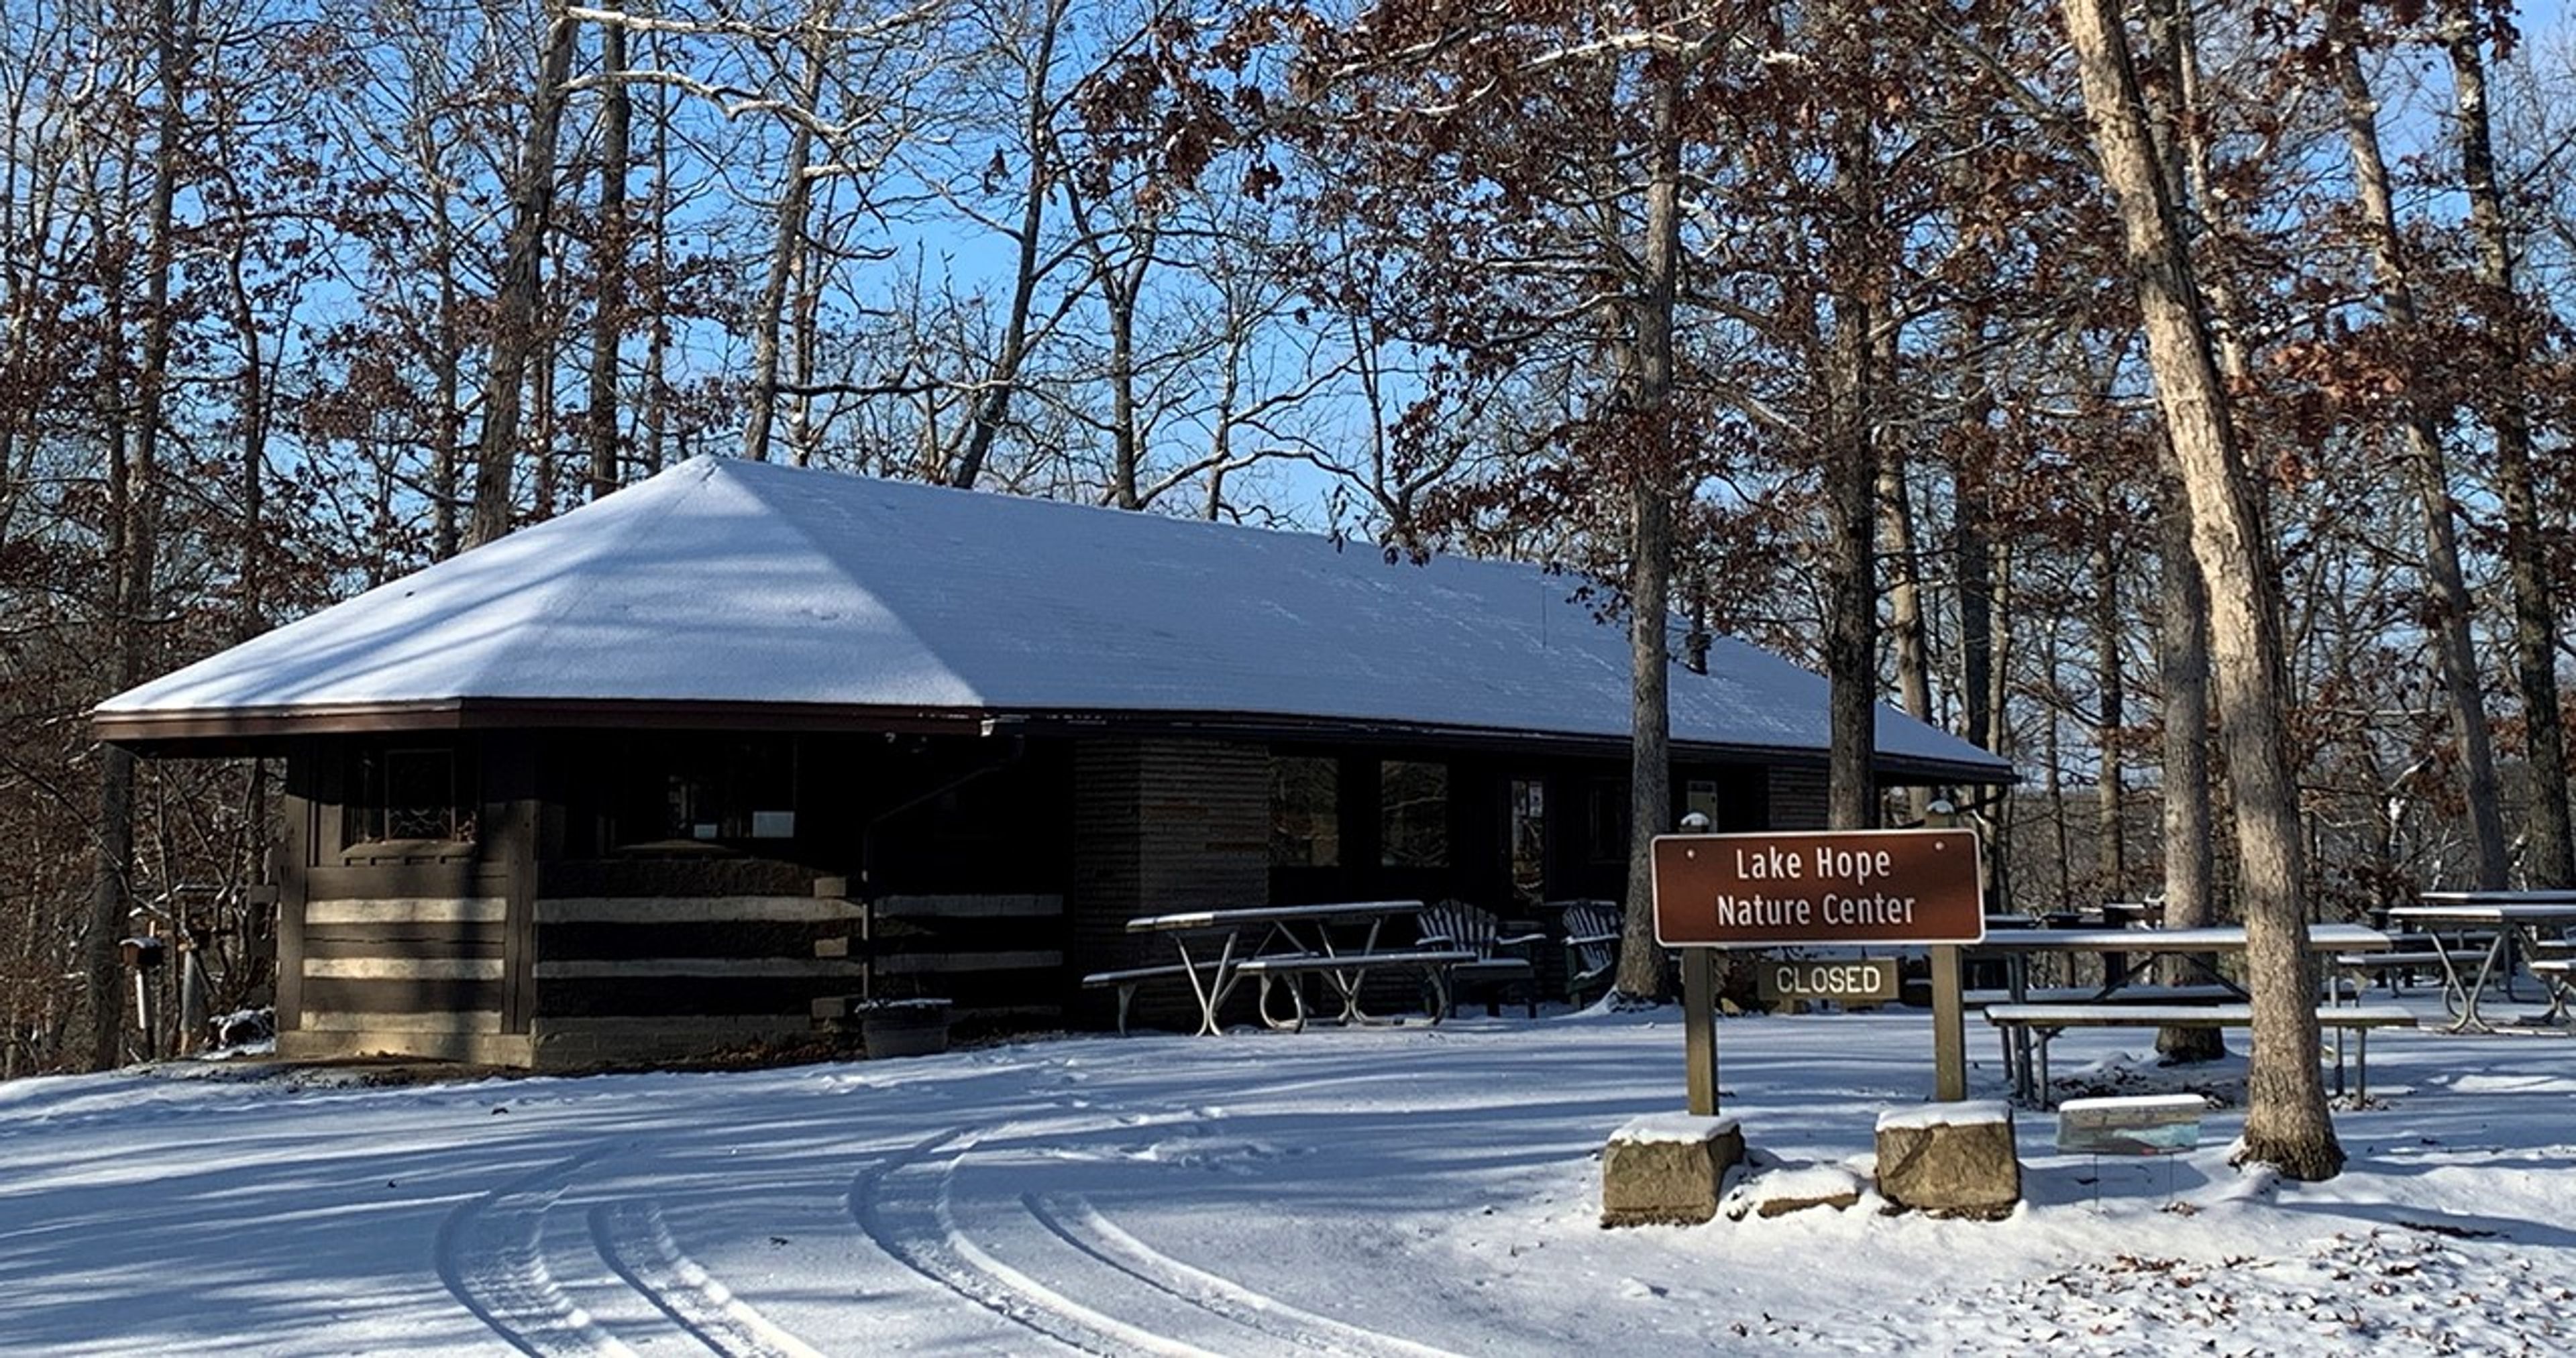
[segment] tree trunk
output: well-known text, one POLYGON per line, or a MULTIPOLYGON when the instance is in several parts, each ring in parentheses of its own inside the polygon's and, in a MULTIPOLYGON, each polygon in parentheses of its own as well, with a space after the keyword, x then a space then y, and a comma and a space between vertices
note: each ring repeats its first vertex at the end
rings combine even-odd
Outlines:
POLYGON ((2531 352, 2524 303, 2518 292, 2510 231, 2496 178, 2481 42, 2475 24, 2457 18, 2444 30, 2456 95, 2464 188, 2489 315, 2489 370, 2480 385, 2488 393, 2487 416, 2493 435, 2497 486, 2504 514, 2506 563, 2513 588, 2513 654, 2534 784, 2525 876, 2534 887, 2564 887, 2576 881, 2576 863, 2572 863, 2567 757, 2554 664, 2556 617, 2544 552, 2534 480, 2525 355, 2531 352))
MULTIPOLYGON (((131 456, 121 468, 120 527, 111 537, 111 552, 115 689, 122 691, 142 681, 147 661, 145 630, 155 608, 160 491, 159 444, 168 398, 168 369, 174 326, 170 294, 175 268, 174 217, 186 135, 187 68, 194 47, 172 0, 155 0, 152 8, 159 98, 148 210, 144 325, 133 393, 131 456)), ((102 750, 99 847, 88 954, 90 1000, 94 1019, 93 1068, 109 1069, 120 1063, 121 1001, 117 941, 132 927, 135 758, 112 745, 102 750)), ((194 28, 193 9, 184 25, 194 28)))
POLYGON ((1653 142, 1646 190, 1642 271, 1629 305, 1627 401, 1641 439, 1629 473, 1631 524, 1629 597, 1632 677, 1632 750, 1629 872, 1621 951, 1614 990, 1630 1000, 1659 1001, 1668 994, 1661 947, 1654 937, 1651 844, 1670 816, 1669 608, 1674 539, 1672 520, 1674 347, 1680 253, 1681 194, 1678 72, 1667 72, 1651 85, 1653 142))
POLYGON ((514 463, 520 451, 523 397, 532 355, 538 351, 544 249, 551 222, 559 128, 577 32, 559 0, 550 0, 546 7, 547 35, 531 101, 529 122, 511 184, 511 220, 493 313, 489 363, 483 396, 484 420, 477 446, 468 546, 498 539, 511 529, 514 463))
MULTIPOLYGON (((2156 637, 2163 727, 2161 816, 2164 926, 2195 927, 2219 922, 2213 890, 2215 833, 2211 792, 2207 592, 2192 553, 2190 512, 2178 480, 2167 478, 2161 486, 2160 553, 2163 593, 2156 637)), ((2224 1032, 2217 1028, 2169 1027, 2158 1031, 2157 1050, 2165 1059, 2181 1062, 2217 1060, 2226 1055, 2224 1032)))
POLYGON ((1014 233, 1015 260, 1013 294, 1000 349, 984 387, 973 400, 965 446, 948 471, 948 484, 971 489, 983 472, 1006 416, 1026 358, 1036 290, 1040 278, 1044 211, 1053 184, 1049 89, 1057 34, 1064 26, 1065 0, 1052 0, 1032 60, 1024 130, 1028 160, 1021 216, 1014 233))
MULTIPOLYGON (((1922 570, 1905 458, 1900 448, 1889 448, 1879 468, 1879 495, 1893 574, 1889 587, 1891 611, 1890 623, 1900 700, 1905 712, 1927 723, 1933 722, 1928 634, 1923 609, 1922 570)), ((1910 819, 1920 823, 1928 813, 1932 789, 1918 785, 1908 789, 1910 819)), ((1893 370, 1894 337, 1891 333, 1878 359, 1881 372, 1893 370)))
MULTIPOLYGON (((787 298, 793 276, 807 253, 806 236, 811 190, 806 170, 811 157, 812 133, 800 122, 791 132, 770 262, 752 321, 754 348, 743 456, 751 461, 767 461, 771 454, 781 387, 781 372, 787 298)), ((810 92, 819 80, 820 62, 809 55, 806 88, 810 92)))
POLYGON ((1827 347, 1825 457, 1830 524, 1825 658, 1829 690, 1828 821, 1833 829, 1869 828, 1878 821, 1874 763, 1877 686, 1877 610, 1876 553, 1878 469, 1874 429, 1874 308, 1864 295, 1865 274, 1880 265, 1870 257, 1868 225, 1874 214, 1874 149, 1866 114, 1847 113, 1836 143, 1837 209, 1843 218, 1832 226, 1836 267, 1830 267, 1833 330, 1827 347))
POLYGON ((626 220, 627 180, 631 158, 631 99, 620 78, 626 66, 626 31, 619 23, 601 25, 601 178, 598 199, 597 244, 594 251, 594 308, 585 429, 589 446, 588 497, 595 501, 613 492, 620 484, 618 372, 619 347, 626 318, 628 224, 626 220))
POLYGON ((2121 644, 2125 626, 2118 586, 2121 563, 2117 546, 2106 529, 2093 554, 2097 692, 2096 871, 2099 889, 2107 900, 2126 900, 2127 868, 2125 829, 2122 819, 2124 771, 2120 740, 2125 721, 2125 677, 2121 644))
MULTIPOLYGON (((2417 400, 2411 386, 2397 396, 2405 415, 2400 430, 2426 533, 2426 583, 2437 607, 2436 641, 2455 734, 2459 738, 2479 890, 2497 890, 2508 886, 2508 860, 2492 746, 2471 630, 2473 608, 2460 558, 2441 430, 2435 413, 2417 400)), ((2333 52, 2348 145, 2354 164, 2356 194, 2368 236, 2382 311, 2408 350, 2424 345, 2402 239, 2396 223, 2389 178, 2376 130, 2376 106, 2356 46, 2338 39, 2333 52)), ((2411 382, 2411 369, 2401 364, 2394 370, 2397 381, 2411 382)))
MULTIPOLYGON (((2157 632, 2166 724, 2162 812, 2167 924, 2219 922, 2214 889, 2214 794, 2208 744, 2211 716, 2207 593, 2192 555, 2189 511, 2168 439, 2162 504, 2166 517, 2159 548, 2165 571, 2165 615, 2157 632)), ((2194 205, 2212 222, 2222 217, 2227 205, 2210 194, 2210 162, 2193 12, 2178 0, 2153 0, 2148 6, 2148 33, 2164 65, 2169 99, 2161 162, 2172 203, 2194 205)), ((2164 1028, 2157 1034, 2159 1054, 2176 1061, 2219 1059, 2226 1054, 2224 1032, 2214 1028, 2164 1028)), ((2246 380, 2246 356, 2233 326, 2221 325, 2216 334, 2219 370, 2230 384, 2246 380)), ((2176 960, 2176 969, 2188 975, 2191 965, 2215 968, 2216 956, 2176 960)), ((2220 293, 2211 298, 2224 315, 2225 299, 2220 293)))
POLYGON ((452 237, 443 213, 438 227, 442 243, 436 253, 440 299, 437 324, 437 348, 433 356, 437 406, 437 443, 431 458, 430 493, 432 517, 431 558, 440 562, 456 555, 462 544, 458 511, 463 502, 460 462, 464 416, 461 333, 457 276, 452 237))
POLYGON ((2269 1164, 2291 1179, 2321 1180, 2339 1173, 2344 1156, 2330 1119, 2317 1061, 2316 976, 2300 902, 2305 866, 2284 712, 2288 701, 2276 574, 2261 529, 2254 484, 2238 447, 2202 298, 2154 149, 2125 34, 2108 0, 2061 0, 2102 171, 2118 202, 2127 259, 2147 336, 2150 365, 2191 510, 2193 550, 2210 593, 2212 653, 2236 823, 2253 1022, 2242 1158, 2269 1164))

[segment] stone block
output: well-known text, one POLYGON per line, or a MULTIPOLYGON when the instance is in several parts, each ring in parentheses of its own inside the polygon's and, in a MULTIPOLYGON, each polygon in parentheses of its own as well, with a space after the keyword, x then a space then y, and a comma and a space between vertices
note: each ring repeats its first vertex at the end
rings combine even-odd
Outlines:
POLYGON ((1942 1216, 1997 1220, 2010 1214, 2022 1198, 2012 1110, 2005 1103, 1989 1101, 1934 1104, 1882 1113, 1876 1128, 1876 1171, 1878 1192, 1893 1206, 1942 1216))
POLYGON ((1743 1158, 1744 1143, 1735 1119, 1666 1113, 1639 1118, 1618 1129, 1607 1142, 1603 1155, 1603 1226, 1612 1227, 1652 1224, 1700 1225, 1715 1218, 1726 1171, 1743 1158))

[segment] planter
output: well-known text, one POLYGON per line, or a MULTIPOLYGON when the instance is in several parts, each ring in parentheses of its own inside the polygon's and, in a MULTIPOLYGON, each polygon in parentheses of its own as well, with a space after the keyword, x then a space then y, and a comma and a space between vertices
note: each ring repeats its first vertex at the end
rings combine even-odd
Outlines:
POLYGON ((945 998, 878 1002, 865 1008, 859 1016, 862 1048, 869 1059, 935 1054, 947 1050, 951 1002, 945 998))

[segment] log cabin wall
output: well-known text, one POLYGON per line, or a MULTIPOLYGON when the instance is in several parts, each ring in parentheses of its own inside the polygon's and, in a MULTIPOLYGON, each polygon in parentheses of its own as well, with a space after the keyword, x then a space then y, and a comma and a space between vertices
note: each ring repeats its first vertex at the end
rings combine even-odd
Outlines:
POLYGON ((280 887, 278 1051, 291 1060, 390 1055, 510 1065, 529 1063, 529 920, 539 805, 524 741, 461 738, 305 739, 290 750, 285 805, 288 835, 280 887), (384 779, 388 756, 414 781, 441 756, 447 758, 455 808, 429 825, 422 817, 387 819, 369 808, 365 782, 384 779))
POLYGON ((757 761, 792 770, 787 785, 759 805, 710 809, 709 840, 661 839, 671 757, 626 737, 562 735, 550 747, 552 805, 561 808, 548 829, 537 908, 535 1059, 546 1067, 648 1061, 736 1048, 839 1041, 866 999, 946 998, 967 1030, 1055 1025, 1063 1018, 1068 751, 1033 742, 822 734, 723 736, 671 736, 673 751, 765 742, 784 757, 757 761))

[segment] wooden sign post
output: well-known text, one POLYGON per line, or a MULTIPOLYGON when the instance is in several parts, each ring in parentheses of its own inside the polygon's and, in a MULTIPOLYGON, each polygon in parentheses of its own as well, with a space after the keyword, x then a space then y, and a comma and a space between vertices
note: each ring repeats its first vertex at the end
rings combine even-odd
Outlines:
POLYGON ((1929 829, 1660 836, 1653 841, 1654 913, 1658 943, 1682 950, 1690 1112, 1704 1116, 1716 1113, 1714 995, 1708 949, 1801 946, 1929 947, 1950 954, 1935 960, 1936 1098, 1954 1100, 1965 1097, 1964 1034, 1940 1037, 1938 1029, 1960 1026, 1956 947, 1984 939, 1979 845, 1971 829, 1929 829))

